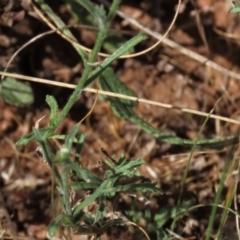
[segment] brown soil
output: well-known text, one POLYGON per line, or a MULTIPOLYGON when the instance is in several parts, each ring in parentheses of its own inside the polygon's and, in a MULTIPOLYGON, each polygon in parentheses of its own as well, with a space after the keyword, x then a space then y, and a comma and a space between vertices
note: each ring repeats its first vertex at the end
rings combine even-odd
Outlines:
MULTIPOLYGON (((54 95, 61 109, 71 94, 71 90, 34 83, 30 83, 34 91, 35 101, 33 105, 23 108, 11 106, 0 99, 0 172, 1 195, 0 202, 1 236, 29 239, 46 239, 46 229, 52 218, 51 205, 51 172, 49 166, 42 161, 35 152, 37 144, 33 142, 24 147, 17 147, 13 144, 23 135, 30 133, 35 124, 42 116, 47 115, 40 123, 40 127, 47 127, 50 112, 45 100, 46 95, 54 95)), ((178 49, 172 49, 163 44, 145 55, 137 58, 116 61, 113 66, 120 79, 136 92, 139 97, 183 107, 209 112, 220 97, 225 95, 215 108, 215 114, 239 119, 240 89, 240 82, 217 71, 206 67, 193 60, 188 56, 179 53, 178 49)), ((141 169, 142 174, 154 181, 159 181, 159 186, 164 191, 164 195, 154 197, 151 201, 156 213, 169 206, 175 206, 178 199, 180 187, 191 149, 181 146, 176 146, 164 143, 144 132, 131 122, 118 119, 111 110, 107 102, 99 97, 93 112, 81 125, 81 131, 86 134, 81 160, 88 169, 98 174, 98 161, 104 159, 101 148, 105 149, 117 158, 124 152, 129 159, 140 157, 147 162, 141 169)), ((239 71, 239 16, 227 14, 231 6, 230 1, 202 0, 183 1, 177 21, 168 37, 186 48, 204 56, 230 70, 239 71), (230 39, 226 33, 234 34, 238 39, 230 39), (215 29, 221 30, 220 35, 215 29)), ((76 84, 83 70, 80 58, 69 43, 55 33, 42 38, 23 50, 12 63, 7 71, 69 83, 76 84)), ((46 24, 34 17, 30 6, 23 6, 17 1, 0 1, 1 24, 0 41, 0 65, 3 70, 9 59, 19 47, 38 34, 48 30, 46 24)), ((213 202, 224 165, 230 150, 220 152, 211 150, 205 151, 197 149, 192 159, 183 194, 185 199, 196 199, 196 204, 208 204, 213 202)), ((204 121, 203 117, 158 107, 147 104, 139 104, 136 110, 142 118, 164 132, 174 133, 178 136, 190 139, 195 139, 204 121)), ((160 1, 122 1, 120 9, 154 31, 164 33, 168 27, 175 12, 177 1, 164 0, 160 1)), ((181 236, 185 239, 204 239, 211 209, 208 205, 193 211, 179 220, 173 236, 181 236)), ((75 124, 80 121, 92 107, 95 98, 95 94, 84 92, 79 98, 67 117, 58 129, 58 133, 67 134, 75 124)), ((210 119, 204 129, 203 138, 213 138, 237 134, 238 126, 210 119)), ((96 36, 89 31, 80 28, 72 30, 83 45, 92 48, 96 36)), ((225 226, 222 239, 238 239, 234 216, 230 214, 225 226)), ((71 22, 71 17, 64 3, 58 4, 54 1, 47 1, 67 24, 71 22)), ((112 26, 113 29, 130 32, 134 36, 138 30, 130 25, 126 25, 117 16, 112 26)), ((136 47, 137 52, 154 44, 155 40, 151 38, 136 47)), ((172 221, 170 217, 164 226, 165 230, 170 228, 172 221)), ((90 237, 77 235, 77 239, 90 239, 90 237)), ((217 215, 216 229, 221 215, 217 215)), ((137 222, 145 228, 146 223, 137 222)), ((105 236, 101 239, 115 239, 105 236)), ((226 197, 222 195, 222 203, 226 197)))

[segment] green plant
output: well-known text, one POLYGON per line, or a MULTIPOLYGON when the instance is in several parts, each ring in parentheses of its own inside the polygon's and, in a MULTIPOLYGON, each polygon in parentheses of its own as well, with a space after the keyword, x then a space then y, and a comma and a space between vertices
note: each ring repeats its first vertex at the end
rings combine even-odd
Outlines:
MULTIPOLYGON (((94 63, 106 37, 107 37, 108 29, 120 2, 119 0, 114 0, 107 15, 102 7, 95 6, 89 1, 76 1, 77 4, 82 4, 93 16, 99 27, 99 31, 95 45, 89 57, 83 51, 76 47, 85 65, 85 69, 77 86, 62 111, 59 113, 57 101, 51 96, 46 96, 46 102, 50 105, 51 113, 49 120, 49 126, 41 129, 34 128, 31 134, 20 139, 17 144, 26 144, 30 141, 35 140, 39 143, 44 158, 48 163, 52 170, 53 176, 57 181, 57 187, 61 201, 62 211, 52 222, 48 228, 50 237, 54 237, 53 236, 60 226, 71 228, 78 233, 91 233, 99 236, 112 226, 121 225, 126 225, 120 216, 114 219, 107 217, 108 211, 107 206, 119 193, 136 192, 143 195, 148 192, 161 193, 160 189, 156 187, 156 183, 152 183, 139 176, 138 171, 135 169, 145 162, 139 159, 128 161, 123 154, 117 162, 112 159, 106 159, 103 163, 106 169, 103 178, 99 178, 86 169, 82 168, 79 162, 79 158, 84 139, 84 134, 78 134, 79 128, 77 124, 68 135, 55 135, 54 132, 63 119, 68 113, 82 90, 84 88, 102 74, 112 62, 129 50, 138 43, 147 38, 141 34, 126 42, 96 68, 88 63, 94 63), (70 196, 74 191, 81 191, 92 193, 74 206, 70 196), (64 145, 57 153, 51 148, 51 138, 65 139, 64 145), (94 202, 97 202, 98 206, 96 211, 90 213, 85 209, 94 202), (72 157, 73 144, 76 144, 76 154, 72 157), (74 176, 75 181, 71 180, 71 176, 74 176)), ((48 5, 43 1, 37 1, 46 14, 53 20, 58 27, 64 26, 64 23, 56 16, 48 5)), ((72 34, 69 30, 65 29, 64 34, 73 38, 72 34)), ((52 203, 54 206, 54 198, 52 194, 52 203)))
POLYGON ((238 3, 234 1, 232 1, 232 2, 234 6, 229 12, 232 13, 240 13, 240 3, 238 3))
MULTIPOLYGON (((152 183, 141 177, 136 169, 140 165, 144 164, 143 160, 139 159, 128 161, 123 154, 118 161, 115 161, 111 158, 107 159, 102 162, 105 171, 103 179, 96 176, 86 169, 82 168, 78 161, 78 157, 80 154, 84 138, 83 133, 76 137, 79 127, 77 124, 66 137, 63 147, 55 154, 51 150, 46 135, 42 135, 39 130, 35 129, 33 131, 37 141, 40 145, 46 160, 52 169, 53 173, 57 180, 58 184, 58 189, 62 205, 62 213, 53 220, 48 229, 49 231, 49 236, 52 237, 58 229, 60 225, 74 229, 74 232, 83 234, 88 233, 96 234, 99 236, 104 233, 107 229, 113 226, 125 224, 121 217, 112 219, 108 217, 109 211, 109 203, 116 202, 113 200, 119 193, 136 192, 143 194, 143 195, 149 192, 157 193, 161 193, 160 189, 156 187, 156 183, 152 183), (74 207, 69 194, 81 190, 87 192, 91 191, 92 193, 85 199, 75 206, 74 207), (98 206, 96 210, 92 212, 88 212, 87 207, 95 202, 96 200, 98 206), (76 153, 75 158, 71 156, 73 142, 77 143, 76 153), (71 161, 71 157, 75 160, 71 161)), ((110 206, 110 210, 118 206, 110 206)))
MULTIPOLYGON (((22 137, 17 143, 18 145, 25 144, 33 140, 37 141, 41 147, 44 156, 52 170, 54 178, 57 180, 57 184, 62 206, 62 212, 53 220, 48 229, 51 238, 60 226, 71 228, 77 233, 93 233, 99 236, 112 226, 125 224, 121 216, 114 220, 107 217, 108 213, 107 206, 110 202, 112 203, 119 193, 136 192, 144 196, 148 192, 161 193, 160 189, 156 187, 156 183, 151 183, 147 181, 139 175, 135 168, 143 164, 145 161, 138 159, 129 161, 123 156, 116 162, 110 158, 102 162, 105 167, 104 178, 99 178, 86 169, 82 168, 79 162, 79 158, 84 139, 84 134, 78 135, 79 126, 77 124, 67 136, 54 134, 56 129, 72 107, 82 90, 99 77, 101 89, 112 92, 135 96, 135 93, 124 84, 120 80, 109 66, 114 61, 127 52, 131 52, 134 46, 147 38, 144 35, 140 34, 125 43, 121 41, 122 46, 116 49, 107 49, 110 50, 115 50, 113 54, 104 60, 99 66, 95 67, 93 65, 102 46, 107 43, 105 40, 109 37, 108 29, 118 7, 120 0, 114 0, 107 15, 102 7, 94 6, 89 0, 81 1, 75 1, 68 1, 77 19, 79 9, 72 6, 77 6, 83 8, 91 14, 91 20, 95 22, 99 29, 96 42, 92 51, 90 57, 74 43, 73 45, 81 57, 85 68, 81 78, 77 86, 62 111, 59 113, 57 102, 52 96, 47 96, 46 100, 51 109, 51 113, 49 121, 49 126, 41 129, 33 129, 33 133, 22 137), (81 190, 86 193, 90 191, 92 193, 75 206, 70 199, 70 193, 81 190), (56 153, 51 150, 50 138, 64 139, 64 146, 56 153), (97 201, 97 209, 92 212, 88 212, 85 208, 97 201), (74 145, 76 145, 76 153, 74 157, 71 153, 74 145), (70 176, 75 176, 73 181, 70 176)), ((201 140, 193 141, 169 135, 159 131, 144 121, 134 112, 133 108, 138 103, 128 100, 117 99, 110 97, 106 97, 114 112, 119 118, 131 120, 142 129, 165 142, 173 144, 177 144, 193 146, 220 147, 236 143, 240 140, 235 136, 224 139, 201 140)), ((183 205, 179 202, 178 206, 166 208, 155 215, 153 223, 148 226, 150 232, 155 228, 159 230, 156 234, 159 240, 167 237, 161 228, 167 220, 176 216, 186 210, 193 203, 183 205)), ((43 0, 37 0, 37 2, 42 9, 61 31, 66 36, 77 41, 62 21, 43 0)), ((140 217, 147 219, 152 218, 147 210, 144 215, 138 216, 134 210, 134 215, 130 215, 130 210, 124 213, 135 221, 140 217)), ((55 201, 52 196, 52 203, 55 201)))

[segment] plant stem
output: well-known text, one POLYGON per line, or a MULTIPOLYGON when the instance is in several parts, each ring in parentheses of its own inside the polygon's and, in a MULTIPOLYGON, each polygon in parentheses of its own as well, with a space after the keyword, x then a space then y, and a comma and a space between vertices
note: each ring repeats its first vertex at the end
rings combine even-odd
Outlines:
MULTIPOLYGON (((72 107, 81 92, 83 88, 87 87, 87 83, 88 77, 93 67, 94 66, 88 65, 86 65, 86 67, 81 78, 78 83, 77 86, 70 97, 67 103, 64 107, 63 109, 56 120, 55 125, 54 131, 68 113, 72 107)), ((120 1, 118 0, 114 0, 113 4, 112 5, 107 18, 108 22, 107 22, 105 27, 100 29, 93 49, 89 58, 89 62, 92 63, 95 61, 102 46, 103 42, 105 38, 112 19, 118 7, 120 1)))
POLYGON ((210 218, 209 220, 207 229, 205 238, 203 239, 207 240, 210 240, 214 224, 216 217, 216 216, 218 205, 220 201, 221 196, 223 189, 225 180, 227 176, 228 170, 233 158, 234 152, 236 150, 234 146, 233 146, 230 151, 228 157, 228 158, 224 167, 222 175, 220 181, 217 193, 216 193, 214 201, 214 204, 212 208, 210 218))
POLYGON ((67 163, 63 165, 62 174, 62 195, 63 193, 62 200, 65 207, 66 214, 71 216, 72 215, 72 211, 71 206, 69 194, 69 169, 70 171, 69 164, 67 163))

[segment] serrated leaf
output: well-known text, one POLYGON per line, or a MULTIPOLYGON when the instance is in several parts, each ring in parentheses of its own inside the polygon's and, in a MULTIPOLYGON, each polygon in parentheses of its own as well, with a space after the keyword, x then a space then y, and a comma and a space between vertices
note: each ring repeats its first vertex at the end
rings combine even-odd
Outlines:
MULTIPOLYGON (((160 131, 155 128, 143 120, 134 112, 133 108, 136 104, 136 100, 135 102, 128 100, 110 97, 104 97, 108 100, 114 113, 120 118, 126 120, 130 120, 140 127, 143 130, 149 133, 155 137, 165 142, 177 145, 187 145, 192 146, 196 144, 198 146, 213 148, 218 148, 220 149, 227 146, 237 144, 239 140, 238 136, 231 136, 226 138, 218 139, 210 139, 198 140, 197 143, 193 140, 186 139, 171 135, 160 131)), ((107 68, 103 73, 100 78, 100 86, 102 90, 123 94, 131 96, 131 93, 127 91, 125 93, 126 86, 122 88, 122 82, 118 78, 114 76, 113 72, 107 68)))
MULTIPOLYGON (((122 94, 130 96, 137 97, 136 96, 135 92, 126 86, 116 75, 111 68, 106 68, 106 69, 102 74, 100 78, 100 88, 106 91, 110 91, 110 92, 122 94)), ((123 119, 127 119, 129 116, 124 113, 124 111, 121 111, 123 104, 126 108, 127 107, 131 108, 137 105, 137 102, 126 99, 122 99, 111 97, 106 96, 105 98, 110 102, 112 109, 117 116, 123 119)))
POLYGON ((95 5, 94 10, 94 17, 96 20, 100 29, 104 29, 105 28, 106 18, 106 13, 104 9, 103 5, 97 6, 99 5, 95 5))
MULTIPOLYGON (((78 22, 80 22, 86 25, 97 26, 92 15, 84 8, 78 4, 74 1, 64 1, 68 3, 67 5, 69 9, 69 11, 72 15, 74 19, 78 22)), ((110 53, 112 53, 114 52, 121 46, 128 41, 123 37, 116 34, 118 33, 113 32, 115 33, 107 33, 107 36, 104 41, 103 45, 103 49, 104 49, 110 53)), ((134 48, 132 48, 125 52, 125 54, 130 54, 134 52, 134 48)), ((92 32, 96 35, 98 34, 94 31, 92 32)))
POLYGON ((31 105, 34 101, 34 96, 32 88, 27 84, 16 80, 15 78, 7 77, 2 83, 1 97, 9 104, 14 105, 18 107, 25 107, 31 105))

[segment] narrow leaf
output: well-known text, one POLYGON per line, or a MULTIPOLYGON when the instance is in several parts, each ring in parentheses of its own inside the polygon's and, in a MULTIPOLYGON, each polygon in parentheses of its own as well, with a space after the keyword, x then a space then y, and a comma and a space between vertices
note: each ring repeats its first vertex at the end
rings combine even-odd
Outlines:
POLYGON ((76 150, 75 157, 75 162, 80 161, 80 155, 82 148, 84 142, 85 136, 84 134, 80 134, 79 138, 78 139, 76 150))
POLYGON ((103 195, 99 197, 99 208, 97 210, 94 221, 94 224, 98 222, 99 222, 99 221, 101 218, 102 217, 105 215, 106 215, 106 211, 105 208, 106 208, 105 206, 106 196, 103 195))
POLYGON ((79 125, 78 124, 74 126, 71 130, 69 134, 67 135, 64 145, 67 149, 71 149, 72 148, 72 144, 79 129, 79 125))
POLYGON ((102 195, 102 193, 107 186, 109 182, 108 181, 104 181, 97 190, 93 193, 86 199, 77 206, 74 208, 73 212, 74 216, 78 214, 82 209, 91 203, 95 200, 102 195))
MULTIPOLYGON (((140 118, 134 111, 132 107, 137 103, 133 103, 129 100, 122 99, 110 97, 105 97, 109 102, 114 113, 120 118, 126 120, 130 120, 140 127, 143 130, 149 133, 162 141, 177 145, 186 145, 193 146, 193 145, 212 148, 222 148, 231 145, 237 144, 239 141, 239 136, 231 136, 224 139, 214 139, 198 140, 197 143, 193 140, 190 140, 167 134, 158 130, 140 118)), ((130 90, 129 88, 129 92, 124 90, 121 86, 119 89, 120 81, 115 75, 112 71, 107 70, 100 76, 100 85, 101 89, 115 93, 124 94, 124 91, 126 95, 130 95, 131 97, 130 90)), ((124 87, 127 88, 127 86, 124 87)))
POLYGON ((77 175, 86 182, 89 182, 102 183, 102 182, 101 178, 98 177, 93 174, 88 170, 83 168, 78 164, 80 163, 75 162, 71 162, 70 164, 69 162, 69 167, 70 167, 72 171, 76 172, 77 175))
POLYGON ((147 39, 147 36, 144 35, 140 33, 140 34, 137 35, 124 44, 119 48, 110 56, 103 61, 96 69, 92 71, 92 73, 88 79, 86 81, 84 85, 84 89, 86 87, 102 73, 110 64, 135 46, 139 43, 147 39))
POLYGON ((93 182, 87 183, 89 182, 78 182, 76 183, 72 183, 71 185, 71 189, 76 190, 91 189, 95 189, 99 187, 100 185, 100 183, 96 182, 98 183, 93 182))

